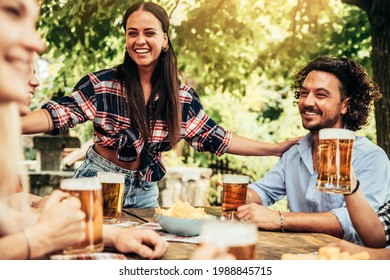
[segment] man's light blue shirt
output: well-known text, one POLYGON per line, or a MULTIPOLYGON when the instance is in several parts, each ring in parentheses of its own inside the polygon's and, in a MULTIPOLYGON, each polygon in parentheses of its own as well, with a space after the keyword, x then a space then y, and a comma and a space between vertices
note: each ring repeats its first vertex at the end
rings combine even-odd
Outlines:
MULTIPOLYGON (((287 151, 282 156, 272 170, 266 173, 263 178, 251 184, 250 187, 257 192, 261 199, 264 206, 268 206, 282 199, 287 195, 288 199, 288 205, 291 212, 332 212, 338 219, 344 231, 343 239, 353 242, 360 242, 360 239, 354 229, 348 214, 343 195, 339 194, 327 193, 321 192, 315 189, 316 185, 317 173, 313 167, 312 154, 311 150, 313 139, 311 133, 309 133, 287 151)), ((376 212, 382 204, 390 199, 390 166, 389 159, 384 151, 378 146, 369 141, 366 137, 356 136, 354 146, 352 164, 357 178, 360 182, 360 186, 362 190, 372 207, 376 212)))

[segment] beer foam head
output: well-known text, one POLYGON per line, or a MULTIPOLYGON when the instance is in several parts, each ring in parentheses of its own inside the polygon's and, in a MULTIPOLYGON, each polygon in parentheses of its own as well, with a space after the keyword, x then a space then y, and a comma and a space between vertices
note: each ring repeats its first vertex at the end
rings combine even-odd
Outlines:
POLYGON ((99 172, 98 175, 99 181, 102 183, 124 183, 125 179, 125 174, 121 173, 107 172, 99 172))
POLYGON ((347 129, 335 128, 328 128, 324 129, 321 129, 319 132, 319 139, 351 139, 353 140, 355 136, 355 132, 347 129))
POLYGON ((86 177, 84 178, 73 178, 65 179, 61 180, 60 187, 60 189, 65 190, 96 190, 101 189, 101 185, 97 177, 86 177))
POLYGON ((215 244, 221 248, 232 247, 236 247, 250 245, 255 244, 257 240, 257 228, 255 224, 242 222, 230 221, 211 220, 207 220, 202 223, 200 236, 201 242, 206 244, 208 243, 215 244))
POLYGON ((249 183, 249 181, 250 177, 245 175, 226 174, 225 174, 223 174, 223 183, 241 184, 245 184, 249 183))

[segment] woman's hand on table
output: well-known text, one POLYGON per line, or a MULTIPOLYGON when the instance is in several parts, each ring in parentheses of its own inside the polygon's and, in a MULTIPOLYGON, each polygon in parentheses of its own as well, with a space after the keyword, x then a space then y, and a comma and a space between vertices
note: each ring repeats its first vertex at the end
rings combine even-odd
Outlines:
POLYGON ((120 252, 125 253, 135 253, 144 258, 149 259, 154 259, 162 257, 166 252, 168 248, 168 242, 166 241, 159 235, 152 230, 146 229, 136 229, 132 228, 128 229, 124 228, 120 228, 112 226, 104 226, 104 241, 105 245, 113 247, 120 252))

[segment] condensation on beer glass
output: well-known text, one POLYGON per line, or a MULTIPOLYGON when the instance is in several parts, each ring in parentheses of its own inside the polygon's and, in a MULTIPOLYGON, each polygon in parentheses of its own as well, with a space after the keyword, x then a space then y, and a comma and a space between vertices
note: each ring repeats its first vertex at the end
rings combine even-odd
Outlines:
POLYGON ((227 253, 234 255, 236 259, 243 260, 247 260, 254 259, 256 243, 257 241, 257 228, 255 224, 235 221, 207 220, 202 223, 201 227, 200 240, 203 245, 212 244, 217 246, 227 253))
POLYGON ((344 193, 347 194, 351 192, 351 184, 350 177, 352 158, 354 140, 355 136, 355 132, 347 129, 335 128, 327 128, 319 131, 319 144, 317 153, 318 161, 316 167, 318 173, 317 184, 316 188, 321 191, 326 192, 344 193))
POLYGON ((123 200, 124 192, 125 174, 121 173, 107 172, 98 172, 98 177, 102 187, 103 199, 103 222, 107 224, 119 223, 121 215, 122 209, 123 200))
POLYGON ((81 210, 86 213, 85 221, 86 223, 86 236, 85 240, 71 247, 64 249, 63 254, 78 254, 83 253, 98 252, 104 250, 103 235, 103 220, 102 197, 102 192, 99 180, 95 177, 90 177, 88 178, 70 178, 61 180, 60 189, 80 199, 81 205, 81 210))
POLYGON ((223 174, 223 187, 222 200, 221 215, 221 219, 234 220, 238 207, 245 204, 246 202, 247 187, 250 179, 250 177, 245 175, 227 174, 223 174))

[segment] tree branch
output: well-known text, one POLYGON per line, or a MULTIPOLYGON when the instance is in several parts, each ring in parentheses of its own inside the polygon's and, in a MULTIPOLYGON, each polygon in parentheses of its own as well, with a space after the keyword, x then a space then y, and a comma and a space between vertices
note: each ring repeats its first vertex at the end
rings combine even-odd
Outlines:
POLYGON ((169 17, 171 20, 172 16, 172 15, 178 6, 180 2, 180 0, 176 0, 176 1, 173 5, 173 7, 170 12, 169 17))

